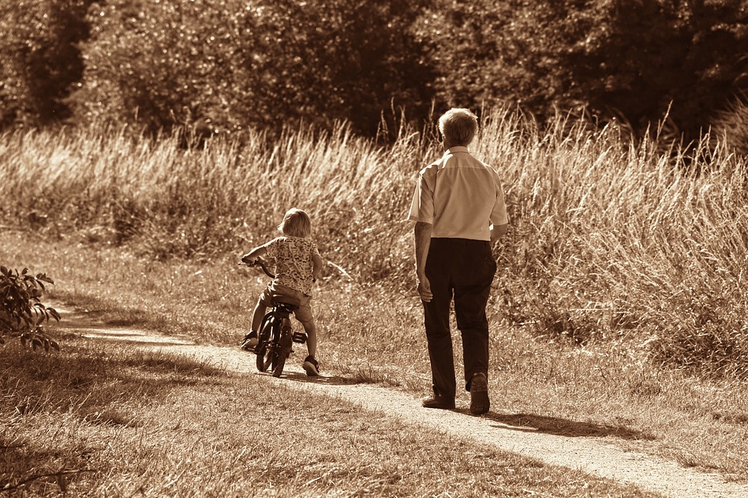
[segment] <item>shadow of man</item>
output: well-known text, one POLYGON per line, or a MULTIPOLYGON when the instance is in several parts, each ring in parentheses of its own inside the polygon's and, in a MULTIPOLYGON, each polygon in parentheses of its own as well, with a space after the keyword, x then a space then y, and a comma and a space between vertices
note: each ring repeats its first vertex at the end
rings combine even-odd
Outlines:
POLYGON ((636 430, 620 426, 613 426, 584 422, 578 422, 556 417, 522 413, 516 414, 499 414, 490 412, 483 417, 498 423, 492 427, 520 431, 550 434, 571 437, 602 437, 611 436, 631 440, 650 440, 655 439, 652 435, 636 430))

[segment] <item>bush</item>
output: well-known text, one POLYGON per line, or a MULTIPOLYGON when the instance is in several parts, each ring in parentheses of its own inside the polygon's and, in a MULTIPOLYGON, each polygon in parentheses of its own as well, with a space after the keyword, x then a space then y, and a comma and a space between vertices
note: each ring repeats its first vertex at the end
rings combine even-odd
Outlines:
POLYGON ((517 105, 543 120, 554 117, 557 109, 592 113, 605 119, 623 118, 640 134, 668 113, 678 130, 693 140, 706 129, 714 115, 745 87, 748 49, 748 13, 742 0, 724 0, 689 2, 682 0, 617 0, 608 2, 540 0, 536 2, 495 2, 481 0, 474 2, 440 2, 423 29, 431 33, 437 67, 448 69, 436 82, 437 92, 449 104, 478 108, 503 103, 517 105))
POLYGON ((349 121, 356 131, 374 136, 383 111, 393 104, 427 111, 431 100, 429 67, 423 63, 422 50, 408 28, 419 12, 417 3, 388 0, 361 2, 348 0, 299 2, 291 1, 261 1, 249 6, 241 0, 211 1, 207 0, 162 2, 117 0, 94 6, 89 15, 92 37, 83 47, 87 63, 81 89, 72 97, 79 119, 90 122, 137 124, 153 134, 179 127, 197 128, 199 133, 231 132, 251 128, 279 131, 286 125, 305 122, 331 129, 336 121, 349 121))
POLYGON ((44 283, 54 284, 52 280, 43 273, 34 276, 28 273, 28 269, 24 268, 20 273, 2 266, 0 272, 0 343, 4 343, 4 336, 19 337, 24 346, 29 345, 34 349, 41 347, 48 351, 50 347, 59 350, 59 346, 56 341, 48 337, 42 324, 52 318, 59 321, 59 313, 53 308, 47 307, 41 303, 40 298, 44 289, 44 283))
POLYGON ((14 0, 0 0, 0 8, 3 12, 0 22, 0 51, 3 55, 0 67, 0 129, 19 125, 42 126, 63 121, 70 116, 70 109, 65 101, 75 84, 80 81, 83 73, 83 60, 77 44, 88 36, 88 26, 85 21, 86 11, 93 0, 46 0, 35 2, 18 2, 14 0))

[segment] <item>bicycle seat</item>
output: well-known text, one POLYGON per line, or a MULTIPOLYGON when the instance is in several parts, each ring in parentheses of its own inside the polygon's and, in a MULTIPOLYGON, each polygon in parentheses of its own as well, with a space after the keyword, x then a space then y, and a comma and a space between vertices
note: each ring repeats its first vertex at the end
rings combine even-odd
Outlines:
POLYGON ((293 297, 286 295, 278 293, 273 293, 271 296, 271 302, 274 304, 286 304, 298 308, 300 305, 300 301, 293 297))

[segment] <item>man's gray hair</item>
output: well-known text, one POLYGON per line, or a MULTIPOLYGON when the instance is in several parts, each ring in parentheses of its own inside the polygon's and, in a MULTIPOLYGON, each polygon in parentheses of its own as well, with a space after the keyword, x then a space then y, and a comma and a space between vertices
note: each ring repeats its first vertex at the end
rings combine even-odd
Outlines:
POLYGON ((476 135, 478 128, 478 123, 477 116, 467 109, 463 108, 452 108, 439 118, 439 129, 442 135, 451 145, 458 146, 466 146, 470 144, 476 135))

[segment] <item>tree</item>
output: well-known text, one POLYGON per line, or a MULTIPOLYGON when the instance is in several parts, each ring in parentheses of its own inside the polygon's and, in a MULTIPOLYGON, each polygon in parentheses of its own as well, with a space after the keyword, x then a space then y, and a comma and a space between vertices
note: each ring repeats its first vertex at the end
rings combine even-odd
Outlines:
POLYGON ((44 0, 39 2, 0 0, 0 8, 3 12, 0 22, 0 32, 4 33, 0 41, 0 51, 3 55, 0 67, 0 129, 23 124, 34 126, 42 126, 63 121, 71 115, 65 100, 76 83, 80 82, 83 72, 83 62, 77 44, 88 36, 88 27, 84 20, 86 11, 92 0, 44 0))
POLYGON ((574 96, 589 95, 589 106, 602 113, 610 109, 619 109, 637 128, 644 129, 648 123, 662 118, 669 108, 671 119, 689 139, 694 139, 712 123, 716 114, 727 106, 744 89, 748 46, 748 2, 737 0, 705 1, 663 0, 648 2, 637 0, 617 0, 605 2, 601 13, 607 20, 604 27, 596 25, 588 35, 588 43, 583 48, 561 60, 572 68, 571 77, 586 84, 575 89, 574 96))
POLYGON ((401 2, 394 0, 381 0, 362 2, 356 0, 312 1, 302 3, 287 0, 268 2, 268 17, 261 25, 262 34, 258 39, 257 52, 261 55, 250 62, 250 68, 271 78, 271 83, 254 89, 258 94, 267 96, 264 101, 297 111, 296 118, 329 126, 335 121, 348 120, 355 131, 371 136, 376 132, 383 112, 391 106, 408 108, 414 116, 422 118, 427 114, 434 96, 432 82, 435 72, 425 57, 425 46, 414 34, 412 27, 428 2, 401 2))
POLYGON ((150 2, 142 0, 115 0, 94 8, 89 15, 92 33, 84 48, 86 66, 82 87, 72 99, 82 121, 109 121, 137 124, 154 133, 178 126, 199 126, 210 132, 240 130, 249 126, 274 131, 303 122, 330 127, 336 121, 348 120, 356 130, 373 136, 383 110, 393 105, 411 105, 422 113, 429 107, 431 75, 419 45, 408 29, 419 13, 419 2, 334 0, 310 0, 306 2, 261 0, 250 5, 241 0, 150 2))
POLYGON ((88 18, 91 28, 91 36, 82 47, 86 64, 81 88, 70 99, 79 123, 101 122, 136 126, 154 134, 181 126, 196 127, 208 133, 240 128, 242 124, 241 114, 245 109, 241 102, 246 95, 244 82, 248 76, 236 71, 237 61, 234 56, 236 40, 246 35, 240 29, 241 19, 249 15, 239 0, 231 0, 217 3, 204 0, 191 1, 157 2, 141 0, 116 0, 92 6, 88 18))
POLYGON ((748 48, 748 4, 745 0, 618 0, 596 1, 574 0, 505 0, 497 2, 478 0, 470 3, 440 2, 432 13, 433 51, 439 67, 448 69, 437 79, 437 90, 451 106, 459 101, 472 107, 505 103, 519 106, 542 120, 561 110, 584 109, 602 118, 623 117, 638 131, 663 118, 669 108, 672 121, 691 138, 709 125, 713 115, 744 89, 748 48))
POLYGON ((436 80, 436 89, 442 107, 463 106, 478 109, 482 107, 518 106, 540 118, 551 115, 555 104, 572 105, 565 96, 568 87, 574 84, 568 68, 559 63, 563 51, 573 47, 595 20, 585 16, 594 2, 575 2, 552 0, 477 0, 473 2, 438 1, 419 26, 419 32, 424 39, 429 41, 430 54, 441 71, 436 80))

